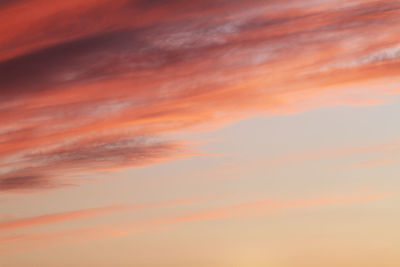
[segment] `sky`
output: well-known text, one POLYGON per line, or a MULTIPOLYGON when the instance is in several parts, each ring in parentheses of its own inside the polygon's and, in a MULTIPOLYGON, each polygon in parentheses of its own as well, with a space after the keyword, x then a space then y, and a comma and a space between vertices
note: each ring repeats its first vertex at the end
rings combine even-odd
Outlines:
POLYGON ((400 1, 393 0, 88 0, 0 0, 0 194, 0 267, 39 266, 243 266, 296 267, 330 266, 400 267, 400 215, 400 97, 400 1))

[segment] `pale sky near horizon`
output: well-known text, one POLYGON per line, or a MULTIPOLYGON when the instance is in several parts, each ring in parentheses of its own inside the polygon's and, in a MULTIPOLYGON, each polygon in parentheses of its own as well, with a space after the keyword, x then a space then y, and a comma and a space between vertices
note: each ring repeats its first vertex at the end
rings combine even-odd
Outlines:
POLYGON ((49 266, 245 266, 295 267, 330 266, 400 267, 400 179, 400 88, 398 84, 400 71, 400 2, 364 0, 276 1, 246 0, 168 0, 164 1, 126 0, 75 0, 58 2, 47 0, 0 1, 0 18, 7 22, 0 26, 0 267, 49 266))

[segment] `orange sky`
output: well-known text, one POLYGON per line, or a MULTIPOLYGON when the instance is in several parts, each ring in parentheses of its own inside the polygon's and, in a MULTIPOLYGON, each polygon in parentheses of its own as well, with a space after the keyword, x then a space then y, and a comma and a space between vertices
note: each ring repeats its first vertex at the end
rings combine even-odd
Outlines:
POLYGON ((393 253, 400 244, 394 240, 380 238, 395 230, 398 203, 399 124, 400 24, 400 2, 367 0, 276 1, 254 0, 82 0, 60 1, 38 0, 0 0, 0 125, 0 266, 102 266, 184 266, 179 251, 186 251, 185 257, 190 266, 370 266, 399 266, 400 258, 393 253), (352 255, 342 245, 357 228, 356 224, 371 241, 352 244, 361 251, 352 255), (90 253, 99 243, 106 253, 97 259, 90 253), (297 231, 310 234, 288 235, 289 224, 296 224, 297 231), (73 261, 66 257, 71 249, 80 255, 73 261), (329 227, 323 228, 320 219, 330 217, 329 227), (322 236, 309 246, 303 246, 307 239, 322 236), (332 259, 322 257, 325 248, 332 259), (313 254, 309 257, 301 257, 301 251, 313 254), (376 265, 382 257, 387 261, 382 265, 376 265), (362 218, 371 224, 360 225, 362 218), (191 244, 185 248, 182 239, 191 244), (161 247, 168 246, 169 255, 161 247))

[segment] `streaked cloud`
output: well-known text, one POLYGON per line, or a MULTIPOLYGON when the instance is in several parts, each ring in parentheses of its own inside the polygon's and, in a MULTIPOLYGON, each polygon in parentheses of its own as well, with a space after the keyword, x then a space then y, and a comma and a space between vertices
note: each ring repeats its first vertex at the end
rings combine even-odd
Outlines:
POLYGON ((56 148, 39 150, 33 153, 25 154, 15 162, 12 161, 5 165, 4 170, 11 170, 0 175, 0 190, 7 191, 32 192, 32 190, 47 189, 62 186, 72 185, 76 182, 71 179, 64 178, 60 180, 56 177, 66 177, 96 171, 108 171, 121 168, 138 167, 159 163, 170 159, 190 155, 185 153, 183 145, 175 143, 159 142, 145 138, 127 139, 121 139, 114 136, 113 137, 92 139, 76 142, 72 142, 56 148))
POLYGON ((345 166, 348 168, 361 168, 375 166, 379 166, 383 165, 394 164, 395 162, 394 160, 388 159, 382 159, 378 160, 373 160, 360 162, 353 164, 345 166))
POLYGON ((333 105, 366 105, 386 103, 398 95, 399 55, 398 45, 400 9, 399 1, 243 1, 239 0, 195 1, 94 0, 88 1, 77 0, 58 2, 46 0, 0 2, 0 15, 6 23, 0 26, 0 157, 1 165, 0 190, 43 189, 72 184, 62 177, 79 171, 92 176, 99 169, 127 168, 151 164, 194 154, 181 149, 185 143, 170 137, 174 134, 192 130, 199 131, 258 114, 268 115, 298 112, 312 108, 333 105), (394 86, 381 82, 390 77, 394 86))
POLYGON ((29 175, 24 175, 16 176, 10 175, 12 176, 6 176, 1 179, 0 184, 0 189, 4 191, 8 190, 23 189, 36 189, 40 188, 42 189, 55 187, 54 186, 50 181, 41 176, 29 175))
POLYGON ((200 220, 214 219, 229 218, 247 216, 261 216, 278 211, 294 208, 343 204, 347 204, 368 202, 386 198, 391 196, 393 194, 385 193, 379 193, 375 194, 367 194, 350 196, 332 197, 326 197, 310 199, 293 200, 285 201, 277 201, 272 199, 268 199, 245 203, 217 208, 197 213, 190 215, 160 220, 161 221, 152 222, 152 224, 177 223, 200 220))
POLYGON ((48 214, 25 218, 18 218, 4 221, 0 223, 0 231, 24 228, 71 221, 75 220, 91 218, 124 211, 132 211, 155 208, 159 208, 164 207, 177 205, 181 204, 185 204, 198 201, 198 199, 180 199, 172 201, 159 202, 155 203, 149 203, 133 205, 113 205, 77 210, 58 213, 48 214))
MULTIPOLYGON (((154 231, 171 227, 184 223, 207 220, 218 220, 239 217, 270 216, 278 212, 288 212, 293 209, 306 208, 320 206, 326 207, 334 205, 349 205, 359 203, 365 203, 382 200, 393 196, 393 193, 355 193, 351 194, 330 197, 308 198, 293 200, 283 200, 265 199, 244 203, 240 203, 194 211, 187 214, 164 218, 111 226, 95 226, 88 228, 66 230, 57 232, 37 233, 25 233, 0 236, 0 239, 3 244, 23 243, 24 245, 22 249, 33 248, 37 246, 43 246, 50 245, 56 241, 71 242, 87 239, 107 238, 131 235, 136 233, 154 231)), ((131 207, 127 206, 121 209, 117 207, 103 207, 69 212, 57 214, 52 214, 0 223, 0 229, 18 228, 42 224, 47 224, 102 215, 112 212, 124 210, 138 209, 135 206, 131 207)), ((152 206, 164 206, 181 202, 185 203, 188 201, 179 201, 152 206)), ((3 253, 7 252, 6 248, 3 253)))
MULTIPOLYGON (((240 159, 240 161, 235 161, 225 164, 222 168, 224 171, 233 172, 243 169, 255 168, 268 165, 270 168, 283 167, 297 163, 320 160, 329 160, 341 158, 344 159, 354 158, 359 161, 357 163, 346 165, 345 168, 358 168, 381 165, 391 164, 397 162, 391 158, 397 158, 400 152, 399 138, 395 138, 387 141, 376 144, 372 144, 367 146, 359 146, 340 148, 336 147, 332 148, 327 148, 315 150, 309 150, 299 153, 277 155, 269 158, 256 161, 247 161, 244 159, 240 159), (365 155, 376 159, 374 160, 362 160, 365 155)), ((345 166, 340 166, 339 169, 343 168, 345 166)), ((339 167, 335 166, 336 170, 339 167)))

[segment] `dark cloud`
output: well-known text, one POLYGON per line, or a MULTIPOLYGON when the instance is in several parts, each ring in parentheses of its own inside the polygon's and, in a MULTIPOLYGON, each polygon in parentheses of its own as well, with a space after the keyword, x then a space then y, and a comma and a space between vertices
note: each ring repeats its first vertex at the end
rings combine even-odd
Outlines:
MULTIPOLYGON (((224 8, 229 5, 232 6, 241 2, 241 0, 195 0, 191 1, 181 0, 131 0, 127 1, 127 6, 136 9, 146 11, 154 9, 165 8, 177 13, 182 12, 198 12, 204 10, 211 10, 217 8, 224 8)), ((248 2, 256 2, 258 1, 251 0, 248 2)))
POLYGON ((11 5, 15 5, 21 2, 22 2, 27 0, 0 0, 0 8, 5 8, 11 5))
POLYGON ((208 46, 218 41, 206 39, 222 33, 215 30, 212 25, 208 25, 208 29, 202 26, 198 29, 185 25, 185 33, 176 35, 173 29, 180 25, 172 25, 168 26, 155 26, 150 28, 135 30, 124 30, 104 33, 62 43, 0 62, 0 101, 26 94, 36 94, 48 90, 57 90, 75 85, 124 76, 139 77, 144 74, 148 75, 148 70, 154 72, 161 68, 185 61, 196 59, 206 51, 200 51, 204 46, 208 46))
POLYGON ((32 189, 46 189, 69 185, 72 183, 65 181, 63 177, 81 173, 99 170, 108 170, 132 167, 138 167, 156 163, 175 157, 182 156, 184 152, 184 146, 177 143, 159 142, 144 137, 140 137, 133 139, 121 138, 113 136, 88 140, 80 140, 58 148, 45 151, 32 153, 25 155, 23 161, 16 162, 16 168, 11 173, 0 175, 0 191, 10 191, 32 189), (32 167, 18 169, 19 166, 31 166, 32 167))
MULTIPOLYGON (((0 86, 1 99, 25 93, 37 93, 44 90, 55 90, 78 83, 79 84, 122 75, 134 75, 138 72, 148 70, 157 71, 160 67, 167 66, 192 59, 213 56, 208 47, 212 45, 216 47, 223 45, 231 46, 235 44, 242 46, 254 44, 254 40, 247 40, 243 39, 225 44, 224 34, 240 34, 244 35, 248 32, 284 28, 291 25, 296 29, 296 26, 314 19, 315 28, 291 30, 273 41, 270 36, 260 37, 259 42, 269 42, 264 45, 272 45, 271 41, 278 42, 290 38, 301 38, 300 34, 313 33, 317 30, 321 32, 348 28, 352 25, 360 27, 360 18, 369 14, 380 14, 398 9, 400 4, 392 3, 375 3, 358 6, 345 11, 334 11, 330 13, 324 13, 298 14, 294 16, 281 15, 275 18, 267 18, 259 17, 255 20, 250 20, 242 25, 238 26, 236 30, 231 26, 236 22, 223 19, 219 21, 214 18, 208 21, 199 18, 195 20, 188 18, 180 22, 170 23, 156 23, 150 26, 112 31, 106 31, 53 45, 49 47, 27 53, 0 63, 0 86), (357 20, 357 24, 353 24, 345 17, 349 15, 352 20, 357 20), (335 13, 338 15, 334 20, 330 15, 335 13), (343 20, 337 20, 341 15, 343 20)), ((166 4, 166 1, 133 1, 141 9, 143 5, 155 7, 166 4)), ((211 6, 207 5, 207 9, 222 8, 224 4, 232 1, 218 1, 211 6)), ((201 3, 193 3, 196 10, 203 8, 201 3)), ((181 1, 167 1, 176 4, 181 1)), ((371 19, 380 19, 365 17, 367 21, 371 19)))
POLYGON ((134 62, 131 67, 132 71, 143 68, 144 64, 140 65, 140 59, 142 62, 146 59, 140 57, 141 50, 146 48, 146 44, 135 38, 136 34, 134 31, 122 31, 86 37, 81 39, 63 43, 47 48, 17 57, 0 63, 0 74, 1 94, 3 97, 9 95, 15 95, 27 92, 37 92, 48 89, 57 89, 72 83, 78 83, 86 82, 91 80, 104 78, 118 71, 118 66, 123 67, 124 61, 134 62), (116 65, 117 70, 113 69, 116 65))
POLYGON ((0 178, 0 191, 23 190, 32 190, 52 188, 55 186, 52 182, 45 177, 37 175, 25 175, 21 176, 13 176, 2 178, 0 178))

